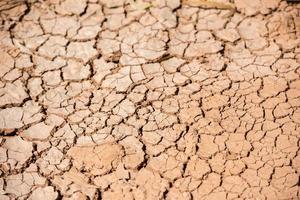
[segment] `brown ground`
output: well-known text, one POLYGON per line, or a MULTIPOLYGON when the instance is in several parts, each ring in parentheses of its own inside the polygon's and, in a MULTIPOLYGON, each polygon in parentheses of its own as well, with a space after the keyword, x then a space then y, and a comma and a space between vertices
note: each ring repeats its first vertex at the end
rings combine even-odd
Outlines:
POLYGON ((234 0, 237 10, 203 9, 197 7, 181 6, 179 0, 156 0, 152 4, 127 0, 73 0, 50 0, 42 3, 33 0, 27 4, 1 12, 0 51, 0 200, 27 199, 36 200, 73 199, 77 200, 92 199, 155 199, 185 200, 190 199, 222 200, 227 199, 300 199, 299 178, 300 166, 300 6, 277 0, 234 0))

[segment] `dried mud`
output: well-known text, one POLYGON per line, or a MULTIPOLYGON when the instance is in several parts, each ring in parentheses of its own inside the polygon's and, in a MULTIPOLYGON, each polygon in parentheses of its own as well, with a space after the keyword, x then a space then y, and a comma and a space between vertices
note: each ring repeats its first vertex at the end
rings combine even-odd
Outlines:
POLYGON ((69 0, 37 1, 33 0, 23 4, 19 4, 0 12, 0 137, 0 200, 17 199, 46 200, 122 199, 218 200, 227 199, 300 199, 299 183, 300 165, 299 142, 300 134, 300 6, 277 0, 234 0, 236 10, 216 9, 207 9, 182 5, 179 0, 136 1, 124 0, 69 0))

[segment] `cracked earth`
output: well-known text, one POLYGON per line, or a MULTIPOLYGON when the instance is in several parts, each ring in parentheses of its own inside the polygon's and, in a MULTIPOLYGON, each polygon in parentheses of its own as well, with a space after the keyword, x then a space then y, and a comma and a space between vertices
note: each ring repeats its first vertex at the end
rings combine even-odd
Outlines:
POLYGON ((37 1, 33 0, 1 11, 0 16, 0 167, 0 200, 19 199, 44 200, 128 199, 211 200, 234 199, 299 199, 300 144, 300 6, 277 0, 234 0, 235 9, 204 8, 182 4, 179 0, 138 1, 122 0, 67 0, 37 1))

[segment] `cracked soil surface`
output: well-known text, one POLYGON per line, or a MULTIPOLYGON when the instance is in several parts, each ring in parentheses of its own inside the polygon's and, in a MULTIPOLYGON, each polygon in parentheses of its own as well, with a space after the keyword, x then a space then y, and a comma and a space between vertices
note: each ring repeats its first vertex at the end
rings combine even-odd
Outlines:
POLYGON ((127 0, 62 0, 40 1, 33 0, 1 11, 0 54, 0 199, 63 200, 109 199, 116 200, 127 199, 212 200, 235 199, 300 199, 299 178, 300 168, 300 6, 277 0, 235 0, 236 10, 208 9, 184 5, 178 0, 135 1, 127 0))

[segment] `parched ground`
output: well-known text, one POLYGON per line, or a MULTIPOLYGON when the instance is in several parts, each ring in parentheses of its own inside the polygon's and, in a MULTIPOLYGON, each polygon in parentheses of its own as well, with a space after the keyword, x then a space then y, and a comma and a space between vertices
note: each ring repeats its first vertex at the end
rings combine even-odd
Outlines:
POLYGON ((245 199, 261 200, 300 199, 299 179, 300 165, 300 6, 277 0, 235 0, 236 10, 206 9, 184 5, 178 0, 137 1, 125 0, 64 0, 32 1, 1 11, 0 56, 0 199, 67 200, 103 199, 107 200, 136 199, 202 200, 245 199))

